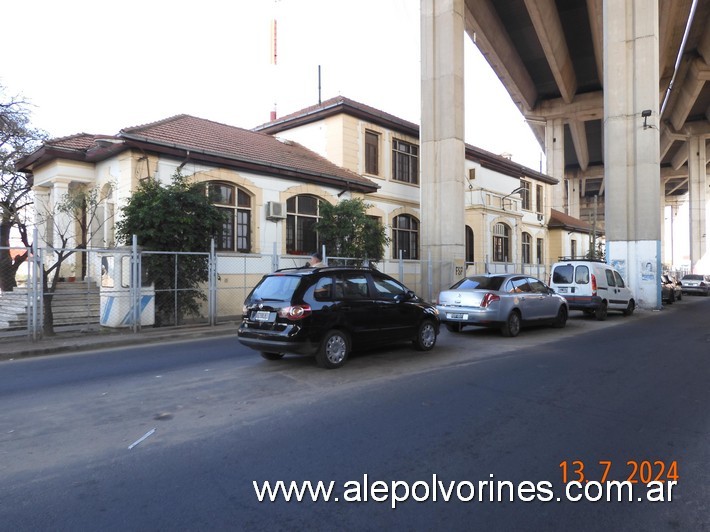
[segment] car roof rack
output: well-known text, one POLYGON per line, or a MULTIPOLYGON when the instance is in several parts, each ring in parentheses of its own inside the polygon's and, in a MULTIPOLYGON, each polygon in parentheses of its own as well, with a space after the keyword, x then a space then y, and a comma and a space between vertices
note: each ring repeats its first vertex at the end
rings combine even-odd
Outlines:
POLYGON ((574 256, 559 256, 558 259, 559 262, 571 262, 575 261, 578 262, 594 262, 607 264, 603 259, 574 256))

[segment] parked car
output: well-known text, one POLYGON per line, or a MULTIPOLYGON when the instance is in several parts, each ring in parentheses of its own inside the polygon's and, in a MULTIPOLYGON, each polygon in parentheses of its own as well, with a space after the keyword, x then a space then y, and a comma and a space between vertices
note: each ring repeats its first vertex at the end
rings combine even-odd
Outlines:
POLYGON ((514 337, 518 335, 522 326, 537 323, 548 323, 560 328, 565 326, 568 316, 568 305, 565 299, 557 294, 540 280, 520 274, 489 274, 466 277, 460 280, 449 289, 441 292, 438 297, 437 306, 442 323, 452 332, 460 332, 464 326, 471 325, 499 328, 504 336, 514 337))
POLYGON ((580 310, 595 316, 597 320, 606 320, 608 311, 613 310, 621 311, 626 317, 634 313, 636 303, 633 293, 626 285, 620 272, 611 266, 600 260, 565 260, 553 264, 550 279, 550 286, 567 300, 570 310, 580 310))
POLYGON ((661 277, 662 301, 672 305, 676 300, 678 301, 682 300, 682 290, 681 283, 674 277, 669 274, 663 274, 661 277))
POLYGON ((418 350, 426 351, 434 348, 441 325, 436 308, 417 297, 415 293, 393 278, 375 270, 343 267, 322 267, 318 268, 285 269, 265 275, 245 300, 242 321, 238 331, 238 339, 242 344, 259 351, 267 360, 278 360, 286 354, 314 355, 318 364, 325 368, 338 368, 345 363, 352 350, 399 341, 411 341, 418 350))
POLYGON ((710 290, 710 276, 699 274, 687 274, 681 279, 682 291, 683 294, 700 294, 708 297, 710 290))

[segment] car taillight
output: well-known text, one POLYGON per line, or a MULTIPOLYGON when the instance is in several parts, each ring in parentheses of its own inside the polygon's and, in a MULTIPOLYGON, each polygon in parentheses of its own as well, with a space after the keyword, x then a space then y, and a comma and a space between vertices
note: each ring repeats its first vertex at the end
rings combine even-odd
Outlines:
POLYGON ((591 283, 592 291, 592 295, 595 296, 597 295, 597 283, 596 278, 594 274, 592 274, 591 277, 591 283))
POLYGON ((279 317, 285 318, 294 321, 302 319, 311 314, 311 307, 308 305, 294 305, 296 306, 291 306, 280 309, 278 312, 279 317))
POLYGON ((500 297, 498 295, 491 293, 486 293, 483 298, 481 303, 481 307, 484 308, 488 307, 491 303, 495 302, 500 300, 500 297))

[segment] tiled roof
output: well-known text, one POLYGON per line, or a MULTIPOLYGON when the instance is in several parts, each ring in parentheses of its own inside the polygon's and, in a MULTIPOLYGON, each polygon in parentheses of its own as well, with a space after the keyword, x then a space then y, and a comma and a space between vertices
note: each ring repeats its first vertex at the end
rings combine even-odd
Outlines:
POLYGON ((45 144, 52 147, 75 150, 85 150, 92 146, 97 136, 95 135, 84 133, 80 133, 50 140, 45 144))
MULTIPOLYGON (((552 229, 557 228, 572 229, 580 232, 591 233, 593 227, 589 223, 551 208, 551 214, 548 223, 548 228, 552 229)), ((597 234, 603 234, 603 230, 597 225, 596 230, 597 234)))
POLYGON ((368 179, 332 163, 323 157, 295 142, 282 140, 272 136, 188 115, 182 114, 149 124, 122 129, 118 137, 160 144, 164 146, 204 153, 229 159, 285 169, 290 169, 308 174, 333 177, 376 189, 377 185, 368 179))
MULTIPOLYGON (((274 121, 257 126, 254 130, 271 134, 276 134, 280 132, 318 121, 337 114, 347 114, 392 130, 415 137, 419 137, 419 125, 400 118, 375 108, 350 99, 343 96, 339 96, 325 101, 318 105, 314 105, 284 116, 274 121)), ((525 176, 549 184, 557 184, 559 180, 504 157, 466 143, 465 148, 466 158, 492 170, 515 177, 521 177, 525 176)))
POLYGON ((274 121, 257 126, 253 130, 266 132, 272 134, 293 127, 294 123, 301 123, 318 120, 334 112, 341 112, 369 119, 376 123, 380 123, 392 129, 418 137, 419 126, 416 124, 370 106, 342 96, 338 96, 324 101, 318 105, 314 105, 284 116, 274 121))

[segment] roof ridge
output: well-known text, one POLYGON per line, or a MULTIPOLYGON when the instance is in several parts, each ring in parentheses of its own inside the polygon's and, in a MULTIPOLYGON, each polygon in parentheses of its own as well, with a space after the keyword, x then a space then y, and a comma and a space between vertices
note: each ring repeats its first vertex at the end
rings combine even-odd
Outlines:
POLYGON ((64 141, 71 139, 86 137, 90 137, 95 138, 103 135, 94 134, 82 132, 81 133, 77 133, 54 138, 47 140, 47 144, 52 144, 64 141))

